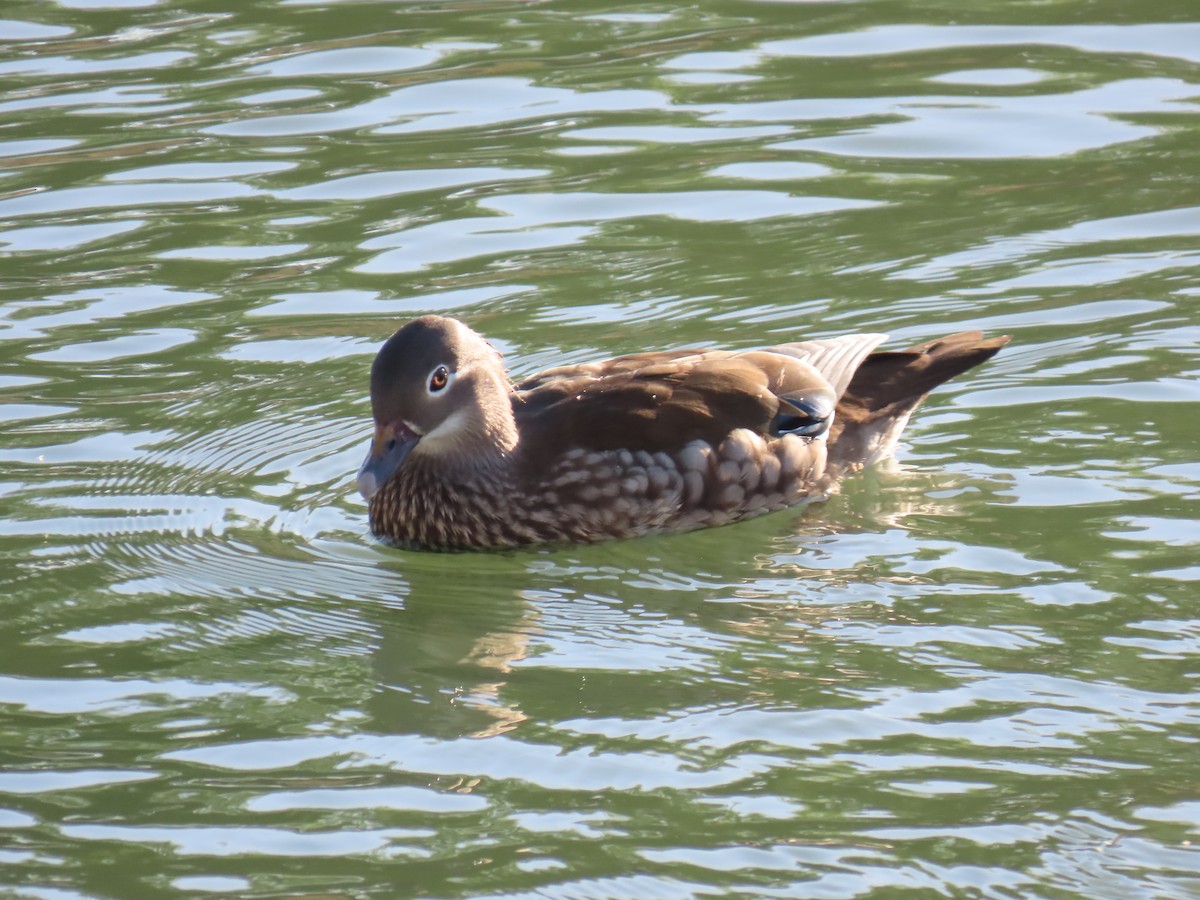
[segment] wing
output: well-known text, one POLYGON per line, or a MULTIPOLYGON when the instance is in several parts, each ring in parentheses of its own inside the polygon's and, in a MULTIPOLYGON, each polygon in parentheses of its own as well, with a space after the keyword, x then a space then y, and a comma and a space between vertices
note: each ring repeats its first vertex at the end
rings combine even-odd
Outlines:
POLYGON ((736 429, 745 428, 767 436, 783 421, 793 423, 812 416, 815 398, 820 415, 832 414, 836 396, 824 377, 812 365, 792 355, 763 350, 738 353, 723 351, 679 351, 637 354, 596 363, 547 370, 516 385, 512 405, 531 465, 540 465, 567 449, 677 451, 693 440, 701 439, 715 446, 736 429))

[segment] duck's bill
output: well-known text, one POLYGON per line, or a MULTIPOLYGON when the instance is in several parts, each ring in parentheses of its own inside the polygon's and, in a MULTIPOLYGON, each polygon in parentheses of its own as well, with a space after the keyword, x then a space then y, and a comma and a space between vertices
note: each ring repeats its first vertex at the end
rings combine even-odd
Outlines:
POLYGON ((358 472, 356 481, 358 490, 369 501, 387 482, 395 473, 419 441, 421 437, 400 422, 394 426, 378 427, 366 457, 358 472))

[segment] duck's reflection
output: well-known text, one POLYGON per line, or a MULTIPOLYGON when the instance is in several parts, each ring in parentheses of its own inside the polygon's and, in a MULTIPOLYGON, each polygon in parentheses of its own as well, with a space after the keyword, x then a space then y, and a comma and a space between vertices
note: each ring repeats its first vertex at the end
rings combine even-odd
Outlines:
POLYGON ((377 609, 380 642, 372 660, 379 686, 368 702, 366 711, 382 731, 413 732, 439 737, 484 737, 510 731, 527 718, 518 706, 502 697, 513 662, 524 659, 537 626, 536 610, 522 596, 524 567, 521 560, 500 555, 434 554, 387 550, 396 556, 386 564, 409 584, 402 607, 377 609))

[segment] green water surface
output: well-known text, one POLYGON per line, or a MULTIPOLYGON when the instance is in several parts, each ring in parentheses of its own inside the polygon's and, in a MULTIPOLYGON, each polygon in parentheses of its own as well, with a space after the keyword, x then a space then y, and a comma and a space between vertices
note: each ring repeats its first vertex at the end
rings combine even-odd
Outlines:
POLYGON ((641 2, 12 0, 0 12, 0 895, 24 898, 363 897, 1162 897, 1200 897, 1200 516, 1200 6, 1187 2, 641 2), (370 436, 366 375, 373 350, 403 319, 430 311, 462 316, 500 347, 515 373, 642 348, 759 344, 858 331, 887 331, 901 344, 974 327, 1015 337, 996 360, 934 394, 907 431, 899 461, 855 479, 827 504, 691 535, 502 554, 416 554, 374 542, 352 479, 370 436))

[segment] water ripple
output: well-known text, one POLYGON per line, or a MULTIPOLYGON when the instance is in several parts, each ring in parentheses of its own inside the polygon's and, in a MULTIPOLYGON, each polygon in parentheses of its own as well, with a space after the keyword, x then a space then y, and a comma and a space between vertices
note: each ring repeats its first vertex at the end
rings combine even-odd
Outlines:
POLYGON ((1192 897, 1198 880, 1194 745, 1200 738, 1196 438, 1200 207, 1193 196, 1200 24, 1185 9, 1056 12, 1049 6, 913 11, 868 4, 707 4, 658 10, 460 0, 452 4, 286 2, 188 14, 150 0, 69 0, 2 19, 0 182, 0 597, 1 895, 139 896, 394 895, 399 861, 406 892, 425 895, 618 897, 939 895, 1192 897), (416 554, 374 541, 352 479, 372 430, 367 392, 371 353, 406 317, 458 313, 485 333, 515 373, 658 346, 752 347, 812 335, 887 330, 895 347, 974 327, 1015 337, 996 359, 934 392, 905 432, 899 462, 860 474, 824 503, 698 534, 497 554, 416 554))

